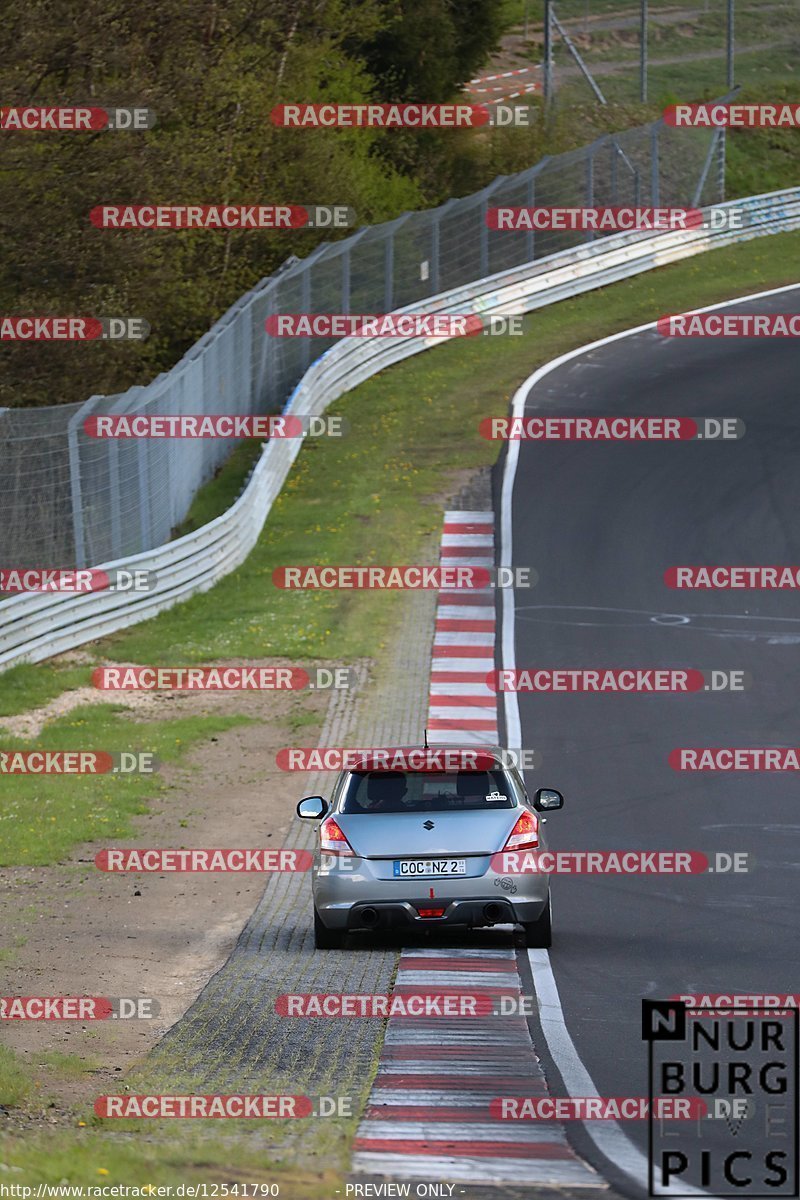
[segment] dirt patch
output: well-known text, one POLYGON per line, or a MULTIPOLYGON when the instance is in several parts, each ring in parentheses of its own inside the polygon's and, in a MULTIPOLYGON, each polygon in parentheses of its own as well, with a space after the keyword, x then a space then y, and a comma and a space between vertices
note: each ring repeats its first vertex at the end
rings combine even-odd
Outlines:
MULTIPOLYGON (((60 1110, 91 1103, 96 1095, 120 1089, 121 1077, 184 1012, 213 973, 224 963, 264 889, 264 877, 256 874, 104 874, 94 867, 94 855, 109 842, 80 845, 69 860, 49 867, 8 868, 0 872, 0 906, 3 912, 3 992, 7 995, 77 995, 154 997, 161 1009, 153 1020, 4 1023, 4 1042, 30 1066, 41 1096, 51 1096, 60 1110), (72 1069, 47 1061, 54 1052, 79 1056, 86 1065, 72 1069)), ((135 818, 136 836, 114 846, 163 847, 280 847, 305 788, 305 775, 280 773, 274 762, 279 747, 294 744, 316 745, 331 693, 321 691, 283 692, 132 693, 136 718, 149 721, 201 715, 245 715, 257 723, 231 729, 196 746, 179 765, 166 765, 160 773, 168 788, 153 799, 150 814, 135 818)), ((77 703, 96 702, 103 694, 82 688, 63 697, 58 712, 48 705, 52 720, 75 697, 77 703)), ((119 704, 120 692, 110 695, 119 704)))
POLYGON ((63 692, 45 705, 22 714, 0 718, 0 728, 13 736, 26 740, 36 738, 48 723, 61 717, 81 706, 102 703, 113 703, 144 714, 153 711, 155 694, 143 692, 118 693, 102 692, 91 687, 84 687, 63 692))
MULTIPOLYGON (((254 712, 258 718, 270 719, 269 705, 254 703, 252 697, 259 694, 250 692, 188 693, 141 690, 102 690, 89 685, 63 692, 41 707, 24 713, 0 718, 0 728, 15 737, 30 739, 37 737, 48 723, 66 715, 80 706, 106 703, 124 707, 144 720, 158 719, 163 713, 167 718, 218 713, 226 715, 254 712)), ((92 658, 72 652, 53 659, 55 664, 86 665, 93 669, 108 666, 123 668, 139 664, 92 658)), ((295 663, 275 658, 268 661, 236 659, 226 660, 224 666, 260 666, 295 667, 295 663)), ((314 665, 335 667, 341 664, 318 663, 314 665)), ((268 695, 281 695, 277 692, 268 695)))

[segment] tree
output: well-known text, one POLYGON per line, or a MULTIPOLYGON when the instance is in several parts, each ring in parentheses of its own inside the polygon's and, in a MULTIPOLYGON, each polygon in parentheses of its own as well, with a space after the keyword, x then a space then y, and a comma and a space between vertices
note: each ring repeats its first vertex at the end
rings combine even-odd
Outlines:
POLYGON ((497 43, 504 27, 501 6, 494 0, 380 0, 384 15, 380 30, 373 37, 362 40, 361 47, 368 69, 376 78, 382 97, 394 101, 444 102, 452 98, 457 89, 481 66, 497 43))

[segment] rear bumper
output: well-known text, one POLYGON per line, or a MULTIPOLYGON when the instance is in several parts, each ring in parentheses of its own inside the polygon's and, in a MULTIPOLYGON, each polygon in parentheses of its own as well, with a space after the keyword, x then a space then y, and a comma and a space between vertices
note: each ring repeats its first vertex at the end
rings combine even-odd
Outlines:
POLYGON ((379 873, 386 870, 385 860, 370 860, 354 856, 340 860, 335 856, 317 855, 312 873, 313 902, 324 925, 333 930, 351 930, 446 926, 474 926, 535 921, 546 906, 549 894, 549 876, 543 872, 502 877, 491 871, 489 855, 471 859, 469 875, 443 878, 382 878, 379 873), (420 918, 418 908, 445 907, 445 912, 441 918, 420 918), (362 914, 365 908, 376 910, 379 921, 364 922, 362 914), (493 920, 487 917, 487 906, 493 912, 493 905, 503 912, 493 920))
POLYGON ((501 894, 496 897, 483 897, 394 900, 355 903, 348 905, 335 904, 318 907, 319 916, 327 928, 351 931, 367 931, 426 927, 431 928, 445 926, 477 927, 535 921, 548 903, 546 891, 542 899, 510 900, 501 894), (444 907, 445 911, 441 917, 421 917, 418 910, 431 907, 444 907))

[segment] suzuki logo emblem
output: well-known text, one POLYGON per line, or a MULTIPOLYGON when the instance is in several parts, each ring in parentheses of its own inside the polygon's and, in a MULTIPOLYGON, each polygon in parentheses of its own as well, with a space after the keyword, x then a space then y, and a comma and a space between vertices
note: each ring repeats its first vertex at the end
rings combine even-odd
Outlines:
POLYGON ((427 830, 431 830, 435 827, 435 823, 430 819, 423 823, 423 827, 427 830))

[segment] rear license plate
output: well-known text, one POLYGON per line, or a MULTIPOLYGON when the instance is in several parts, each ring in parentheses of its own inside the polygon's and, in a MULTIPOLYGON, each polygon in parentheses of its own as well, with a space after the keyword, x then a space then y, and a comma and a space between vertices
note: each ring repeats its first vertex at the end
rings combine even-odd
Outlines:
POLYGON ((393 864, 393 873, 395 877, 406 877, 466 875, 466 861, 462 859, 445 859, 435 860, 429 859, 427 860, 395 860, 393 864))

